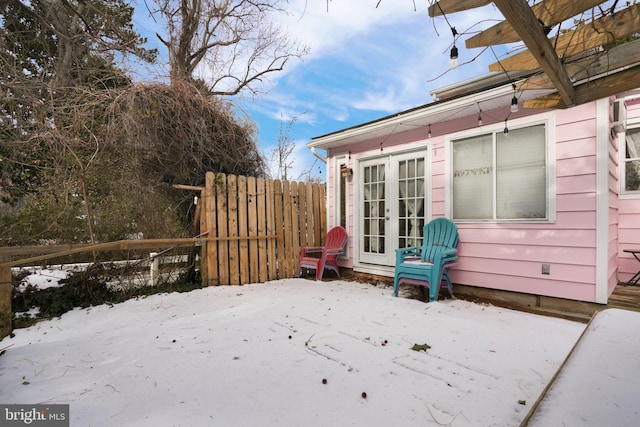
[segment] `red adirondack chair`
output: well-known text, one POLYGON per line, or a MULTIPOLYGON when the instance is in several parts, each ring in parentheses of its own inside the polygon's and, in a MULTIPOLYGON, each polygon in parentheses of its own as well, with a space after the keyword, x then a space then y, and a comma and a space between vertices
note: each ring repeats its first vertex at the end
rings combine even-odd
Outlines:
POLYGON ((316 280, 321 280, 325 269, 333 270, 340 278, 339 268, 337 264, 337 258, 342 252, 347 240, 347 232, 342 226, 337 226, 328 231, 325 246, 303 247, 301 251, 298 277, 301 277, 303 268, 312 269, 316 269, 316 280))

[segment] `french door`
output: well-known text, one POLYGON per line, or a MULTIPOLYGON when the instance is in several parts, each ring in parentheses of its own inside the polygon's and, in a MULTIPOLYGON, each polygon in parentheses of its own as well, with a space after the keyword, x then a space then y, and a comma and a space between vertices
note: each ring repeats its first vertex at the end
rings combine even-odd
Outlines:
POLYGON ((381 265, 394 265, 396 248, 419 245, 422 241, 422 232, 425 221, 430 215, 427 190, 429 185, 427 151, 392 156, 361 161, 359 169, 359 232, 359 262, 381 265))

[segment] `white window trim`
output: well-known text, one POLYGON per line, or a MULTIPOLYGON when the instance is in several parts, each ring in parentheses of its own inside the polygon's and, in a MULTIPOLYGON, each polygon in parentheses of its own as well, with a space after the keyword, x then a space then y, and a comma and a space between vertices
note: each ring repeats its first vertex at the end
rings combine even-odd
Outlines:
MULTIPOLYGON (((547 217, 543 219, 498 219, 476 220, 455 220, 459 223, 556 223, 556 135, 555 114, 551 113, 544 114, 506 121, 509 129, 514 129, 544 124, 546 137, 547 187, 547 217)), ((502 132, 505 126, 504 122, 481 126, 445 136, 445 217, 452 218, 453 213, 453 141, 489 133, 502 132)))
MULTIPOLYGON (((334 220, 332 226, 340 225, 340 207, 341 187, 341 167, 345 166, 353 169, 353 165, 350 164, 351 160, 351 157, 349 152, 336 155, 333 159, 334 175, 333 183, 334 189, 333 193, 334 197, 333 204, 333 216, 334 220)), ((349 196, 350 198, 349 187, 353 181, 353 175, 347 182, 344 196, 346 201, 345 206, 345 228, 348 234, 351 226, 350 221, 350 217, 349 196)), ((348 243, 339 258, 350 258, 349 245, 348 243)))

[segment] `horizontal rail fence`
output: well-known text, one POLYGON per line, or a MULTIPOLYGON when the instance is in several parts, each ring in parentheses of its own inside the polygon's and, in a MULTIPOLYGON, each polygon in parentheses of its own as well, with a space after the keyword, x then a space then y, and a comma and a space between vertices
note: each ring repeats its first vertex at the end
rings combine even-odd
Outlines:
POLYGON ((93 244, 72 244, 29 246, 18 246, 0 247, 0 339, 11 333, 12 317, 11 302, 12 284, 12 266, 36 265, 48 260, 81 254, 111 251, 134 251, 154 249, 197 246, 202 245, 208 240, 205 236, 198 238, 149 239, 131 240, 124 240, 93 244))
POLYGON ((195 246, 201 246, 201 269, 203 286, 216 285, 257 283, 296 276, 301 246, 322 246, 326 233, 326 218, 325 187, 320 184, 301 183, 221 174, 206 173, 206 187, 173 185, 177 188, 200 191, 201 201, 199 206, 201 234, 193 238, 126 240, 93 244, 73 244, 13 247, 0 247, 0 340, 11 332, 11 266, 31 265, 52 259, 94 252, 140 250, 195 246))
POLYGON ((318 246, 323 244, 326 233, 326 209, 324 185, 221 174, 207 173, 205 189, 202 193, 200 230, 213 240, 207 240, 201 254, 203 286, 216 285, 259 283, 271 280, 296 277, 301 246, 318 246))

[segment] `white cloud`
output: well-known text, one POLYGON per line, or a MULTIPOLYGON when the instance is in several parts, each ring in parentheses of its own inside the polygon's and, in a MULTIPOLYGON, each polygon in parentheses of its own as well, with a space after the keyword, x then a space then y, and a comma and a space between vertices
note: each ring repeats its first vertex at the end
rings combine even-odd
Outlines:
MULTIPOLYGON (((283 21, 290 35, 311 48, 311 54, 302 62, 289 64, 288 70, 276 76, 264 100, 275 105, 285 105, 294 111, 315 111, 318 118, 326 117, 336 121, 348 120, 352 109, 364 111, 394 112, 431 102, 429 91, 488 72, 487 64, 494 60, 487 52, 478 60, 452 71, 448 72, 448 53, 452 43, 451 31, 443 18, 429 19, 426 3, 419 4, 416 12, 413 0, 399 1, 382 0, 376 9, 377 0, 342 0, 324 1, 296 0, 289 3, 289 16, 283 21)), ((496 17, 497 12, 490 7, 447 17, 449 22, 462 32, 468 29, 479 30, 492 24, 488 19, 496 17)), ((464 45, 465 34, 457 42, 463 62, 471 60, 480 50, 465 50, 464 45)))
MULTIPOLYGON (((448 71, 449 53, 453 39, 448 23, 441 17, 433 19, 428 16, 426 2, 417 3, 415 12, 413 0, 382 0, 376 9, 377 0, 292 0, 287 3, 288 16, 278 18, 291 37, 310 47, 310 54, 301 61, 290 61, 283 72, 271 75, 263 87, 264 93, 250 107, 259 114, 281 122, 293 117, 299 117, 292 130, 293 137, 300 139, 300 148, 311 138, 431 102, 430 91, 488 73, 487 64, 496 61, 489 51, 478 59, 455 70, 448 71)), ((492 7, 450 15, 447 19, 461 34, 467 30, 478 31, 494 23, 486 20, 500 16, 492 7)), ((462 34, 457 41, 462 63, 471 60, 480 50, 467 50, 463 41, 472 34, 462 34)), ((307 150, 300 151, 300 159, 316 160, 307 150)), ((264 144, 273 145, 266 142, 267 138, 260 137, 264 144)), ((273 129, 267 133, 273 136, 273 129)))
POLYGON ((295 0, 290 2, 287 8, 289 15, 282 22, 292 37, 311 47, 311 58, 325 55, 329 51, 337 49, 347 40, 355 35, 365 33, 377 25, 384 24, 390 24, 408 19, 412 15, 417 14, 413 10, 412 1, 383 1, 377 9, 375 5, 377 0, 341 0, 331 1, 305 0, 295 0))

